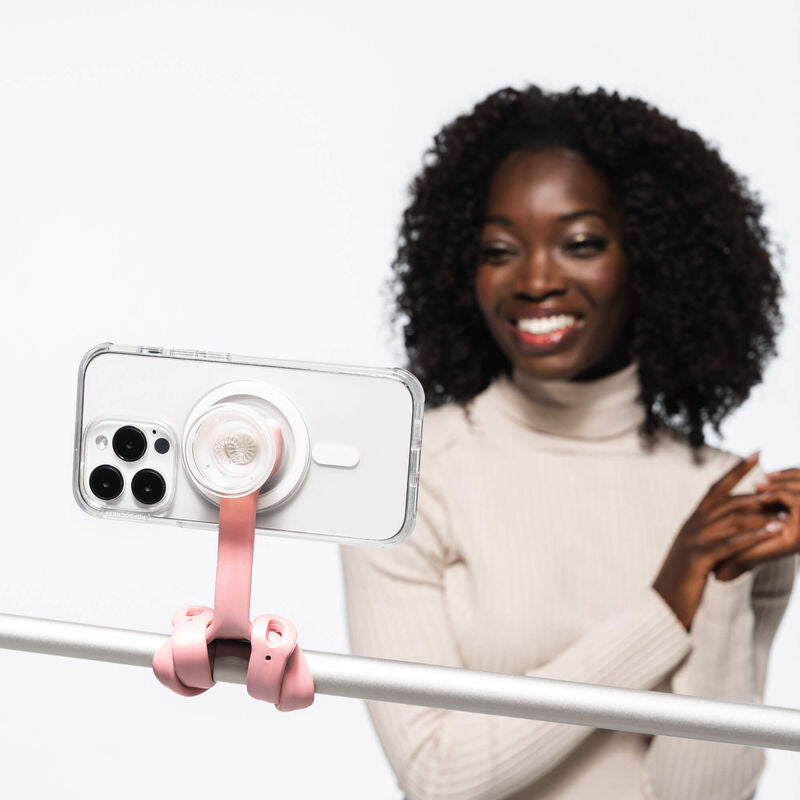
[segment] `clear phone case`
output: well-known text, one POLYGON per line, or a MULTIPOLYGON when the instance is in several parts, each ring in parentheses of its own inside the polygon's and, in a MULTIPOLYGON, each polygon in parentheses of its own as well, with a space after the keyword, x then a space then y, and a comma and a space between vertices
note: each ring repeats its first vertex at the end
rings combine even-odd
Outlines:
MULTIPOLYGON (((283 432, 284 460, 260 491, 256 524, 259 533, 353 544, 392 544, 401 542, 413 531, 417 504, 424 402, 423 388, 412 374, 400 368, 375 368, 246 357, 229 354, 142 346, 121 346, 108 343, 95 347, 84 356, 79 369, 74 455, 73 490, 78 504, 89 513, 102 518, 165 522, 189 527, 216 528, 219 500, 206 490, 195 463, 187 467, 187 454, 208 453, 193 438, 209 407, 224 411, 232 401, 249 404, 256 413, 264 405, 283 432)), ((248 444, 230 451, 241 462, 249 457, 248 444)))

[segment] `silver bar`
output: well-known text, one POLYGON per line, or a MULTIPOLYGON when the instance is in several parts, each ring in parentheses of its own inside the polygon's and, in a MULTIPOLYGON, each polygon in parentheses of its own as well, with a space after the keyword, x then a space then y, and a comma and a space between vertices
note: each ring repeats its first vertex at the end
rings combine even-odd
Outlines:
MULTIPOLYGON (((423 664, 303 650, 314 678, 316 693, 542 720, 654 735, 666 735, 788 750, 800 750, 800 711, 792 709, 522 676, 508 675, 423 664)), ((0 614, 0 648, 104 661, 150 668, 154 653, 165 639, 165 635, 12 615, 0 614)), ((214 677, 216 681, 245 684, 249 648, 246 644, 227 643, 218 645, 214 663, 214 677)))

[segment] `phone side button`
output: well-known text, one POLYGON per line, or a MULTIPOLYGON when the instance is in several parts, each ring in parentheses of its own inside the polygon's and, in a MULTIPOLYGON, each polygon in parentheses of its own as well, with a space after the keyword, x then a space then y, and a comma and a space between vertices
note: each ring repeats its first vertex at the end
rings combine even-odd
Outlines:
POLYGON ((409 482, 411 486, 417 486, 419 481, 419 472, 421 456, 421 449, 417 447, 412 447, 411 450, 410 468, 409 472, 410 478, 409 482))

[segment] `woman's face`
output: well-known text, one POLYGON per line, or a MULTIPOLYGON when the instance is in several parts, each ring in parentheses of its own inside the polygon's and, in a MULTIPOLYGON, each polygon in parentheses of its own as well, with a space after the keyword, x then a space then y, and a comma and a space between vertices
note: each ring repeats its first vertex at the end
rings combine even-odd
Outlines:
POLYGON ((539 379, 588 380, 614 372, 630 363, 627 335, 631 304, 627 265, 622 246, 621 217, 612 204, 609 189, 603 177, 576 152, 555 148, 538 152, 516 151, 506 158, 496 171, 490 185, 475 284, 477 300, 494 340, 516 368, 539 379))

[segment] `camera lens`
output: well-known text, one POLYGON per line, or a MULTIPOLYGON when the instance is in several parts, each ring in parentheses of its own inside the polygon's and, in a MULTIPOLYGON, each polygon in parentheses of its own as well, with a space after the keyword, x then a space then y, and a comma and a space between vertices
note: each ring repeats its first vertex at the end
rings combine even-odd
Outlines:
POLYGON ((166 492, 166 484, 162 475, 153 469, 146 468, 137 472, 134 476, 131 483, 131 487, 133 495, 139 502, 147 505, 151 505, 160 501, 164 496, 166 492))
POLYGON ((114 499, 120 495, 123 489, 124 483, 123 478, 120 472, 116 467, 109 465, 100 465, 91 472, 89 479, 89 486, 93 494, 99 498, 106 501, 114 499))
POLYGON ((112 442, 113 449, 117 456, 125 461, 131 462, 139 459, 145 452, 147 445, 147 441, 143 432, 139 429, 133 426, 124 426, 117 430, 113 437, 112 442))

